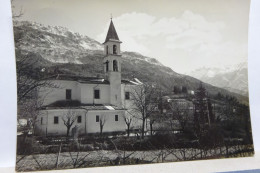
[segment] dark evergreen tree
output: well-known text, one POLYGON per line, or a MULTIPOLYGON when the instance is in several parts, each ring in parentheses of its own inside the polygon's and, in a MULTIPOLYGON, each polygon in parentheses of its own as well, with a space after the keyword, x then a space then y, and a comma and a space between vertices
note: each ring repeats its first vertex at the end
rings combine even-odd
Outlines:
POLYGON ((186 86, 182 86, 182 93, 185 93, 185 95, 188 91, 186 86))
POLYGON ((181 89, 177 86, 174 86, 173 92, 175 93, 173 94, 177 94, 181 93, 181 89))
POLYGON ((201 136, 205 131, 207 131, 211 124, 212 123, 214 123, 214 119, 215 119, 213 115, 212 105, 211 102, 206 93, 206 89, 203 86, 201 82, 200 85, 196 92, 195 93, 194 106, 195 104, 194 121, 194 126, 197 136, 201 136))

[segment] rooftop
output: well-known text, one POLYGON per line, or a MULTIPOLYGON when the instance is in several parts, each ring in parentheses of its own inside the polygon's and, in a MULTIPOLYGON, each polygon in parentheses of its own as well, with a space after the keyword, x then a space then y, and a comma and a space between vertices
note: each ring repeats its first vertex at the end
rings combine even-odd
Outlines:
MULTIPOLYGON (((48 78, 48 80, 61 80, 76 81, 80 83, 98 84, 107 84, 111 83, 109 81, 104 79, 105 78, 93 77, 78 76, 74 75, 60 74, 56 75, 55 75, 48 78)), ((128 80, 126 79, 122 79, 121 82, 123 84, 136 85, 140 84, 135 78, 135 81, 128 80)))
POLYGON ((120 42, 119 38, 115 29, 112 19, 111 20, 110 24, 106 38, 104 43, 108 42, 109 41, 117 41, 118 42, 119 41, 120 42))
POLYGON ((75 75, 61 74, 56 74, 58 75, 54 75, 47 78, 49 80, 61 80, 76 81, 82 83, 86 83, 103 84, 109 84, 109 81, 102 78, 96 77, 88 77, 75 75))
POLYGON ((49 105, 42 107, 41 110, 45 110, 60 109, 77 109, 94 110, 125 110, 114 105, 108 104, 83 104, 81 103, 77 100, 59 100, 61 101, 57 101, 49 105))

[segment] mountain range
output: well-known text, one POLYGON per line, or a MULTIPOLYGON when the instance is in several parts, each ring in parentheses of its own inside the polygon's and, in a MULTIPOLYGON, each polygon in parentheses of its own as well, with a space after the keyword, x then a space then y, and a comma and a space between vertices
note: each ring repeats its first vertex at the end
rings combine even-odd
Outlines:
POLYGON ((194 70, 188 74, 203 81, 204 82, 211 84, 218 87, 224 88, 232 92, 238 93, 244 95, 244 96, 248 96, 248 73, 247 62, 241 62, 243 63, 236 64, 229 66, 222 67, 208 68, 205 67, 194 70))
MULTIPOLYGON (((53 73, 79 75, 84 76, 103 76, 103 66, 102 61, 104 57, 103 45, 97 41, 91 38, 69 30, 67 28, 55 26, 45 26, 39 23, 24 21, 14 21, 14 33, 16 53, 16 60, 22 57, 25 57, 32 60, 38 57, 38 61, 32 65, 32 71, 38 71, 43 69, 44 73, 53 74, 53 73)), ((185 86, 190 90, 195 90, 200 86, 201 81, 193 77, 177 73, 170 68, 161 64, 157 59, 141 55, 140 53, 134 52, 121 52, 122 56, 122 78, 127 79, 137 78, 144 82, 158 82, 164 91, 170 92, 173 90, 173 86, 185 86)), ((218 93, 234 96, 241 102, 248 104, 248 97, 203 82, 203 84, 210 95, 215 95, 218 93)))

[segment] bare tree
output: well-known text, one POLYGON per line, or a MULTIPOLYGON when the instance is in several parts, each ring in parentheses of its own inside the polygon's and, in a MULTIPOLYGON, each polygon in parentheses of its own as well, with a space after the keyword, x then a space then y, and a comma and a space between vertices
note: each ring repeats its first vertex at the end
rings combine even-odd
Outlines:
POLYGON ((70 109, 69 109, 66 114, 66 115, 63 116, 62 119, 64 123, 64 124, 67 128, 66 136, 68 137, 70 132, 70 130, 77 118, 76 113, 70 109))
POLYGON ((159 122, 161 117, 160 112, 155 110, 153 114, 150 115, 149 119, 150 133, 151 137, 154 133, 154 131, 153 126, 155 122, 159 122))
MULTIPOLYGON (((113 160, 113 161, 109 159, 110 160, 110 164, 113 165, 118 165, 120 164, 120 160, 122 160, 122 164, 127 164, 127 162, 130 158, 130 156, 132 156, 136 151, 127 152, 125 147, 123 146, 127 146, 127 143, 128 145, 130 141, 129 140, 130 138, 123 137, 122 136, 121 141, 123 143, 122 147, 123 145, 122 149, 119 150, 121 151, 119 151, 117 146, 115 142, 111 139, 111 143, 113 144, 115 149, 115 153, 119 154, 118 155, 118 157, 115 157, 117 158, 113 160)), ((134 148, 133 149, 134 151, 134 148)))
POLYGON ((106 118, 105 115, 101 115, 99 120, 100 126, 100 136, 104 135, 103 134, 103 129, 106 122, 106 118))
POLYGON ((27 119, 28 121, 28 127, 31 131, 32 129, 32 134, 35 134, 36 126, 36 124, 40 121, 39 118, 41 111, 40 113, 40 109, 43 103, 43 100, 39 99, 37 97, 32 99, 27 99, 25 102, 18 106, 18 112, 19 116, 17 118, 19 122, 19 118, 23 117, 27 119))
POLYGON ((43 69, 45 68, 38 67, 40 62, 41 57, 33 57, 35 56, 29 53, 25 54, 24 56, 21 52, 17 51, 16 54, 16 58, 17 78, 17 90, 18 104, 23 102, 28 99, 30 99, 35 95, 37 95, 37 93, 40 89, 41 88, 58 88, 60 87, 56 84, 52 83, 49 79, 50 79, 44 70, 43 69))
POLYGON ((170 102, 169 103, 169 107, 171 111, 172 115, 172 117, 170 117, 170 121, 178 121, 180 128, 183 132, 185 131, 189 123, 190 121, 191 123, 193 112, 193 106, 192 102, 189 101, 185 99, 177 99, 170 102))
MULTIPOLYGON (((31 128, 34 135, 35 129, 35 125, 39 120, 38 118, 40 114, 40 110, 44 102, 45 97, 49 94, 47 92, 39 94, 39 91, 45 88, 60 88, 57 84, 52 83, 47 76, 45 71, 41 69, 43 69, 40 64, 42 57, 37 56, 31 53, 21 53, 21 51, 16 50, 16 57, 17 79, 17 90, 18 110, 18 114, 17 118, 23 117, 24 118, 29 119, 30 124, 29 128, 31 128)), ((15 40, 20 38, 15 37, 15 40)))
POLYGON ((91 153, 86 153, 86 154, 82 152, 78 151, 76 152, 69 152, 69 153, 72 163, 73 168, 79 168, 85 166, 87 163, 86 159, 90 154, 91 153))
POLYGON ((127 135, 129 138, 130 133, 130 129, 133 118, 133 116, 128 114, 129 115, 124 115, 124 120, 127 126, 127 135))
POLYGON ((156 85, 152 84, 141 84, 143 85, 138 85, 133 88, 130 94, 131 94, 132 105, 132 109, 135 113, 135 118, 142 120, 141 133, 142 140, 144 138, 145 130, 145 125, 147 121, 147 120, 152 114, 153 113, 158 110, 158 106, 159 100, 158 96, 159 94, 159 90, 156 85))

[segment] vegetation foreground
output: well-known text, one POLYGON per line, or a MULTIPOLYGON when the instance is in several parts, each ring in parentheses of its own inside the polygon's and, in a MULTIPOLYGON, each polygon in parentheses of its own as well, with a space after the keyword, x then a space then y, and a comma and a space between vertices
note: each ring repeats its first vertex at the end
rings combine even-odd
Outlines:
POLYGON ((152 137, 145 136, 147 137, 144 139, 139 139, 136 137, 123 137, 125 136, 109 138, 84 137, 76 139, 55 138, 36 141, 35 137, 27 137, 26 142, 23 147, 23 149, 19 148, 17 149, 24 152, 22 153, 18 153, 17 157, 16 166, 16 171, 30 171, 41 170, 62 169, 81 168, 107 166, 157 163, 194 160, 239 157, 245 157, 252 156, 254 152, 252 144, 247 144, 243 141, 239 139, 225 139, 222 143, 208 144, 204 142, 195 140, 191 142, 178 141, 173 141, 174 135, 156 135, 152 137), (163 139, 168 141, 166 143, 163 139), (166 145, 162 145, 163 142, 166 145))

